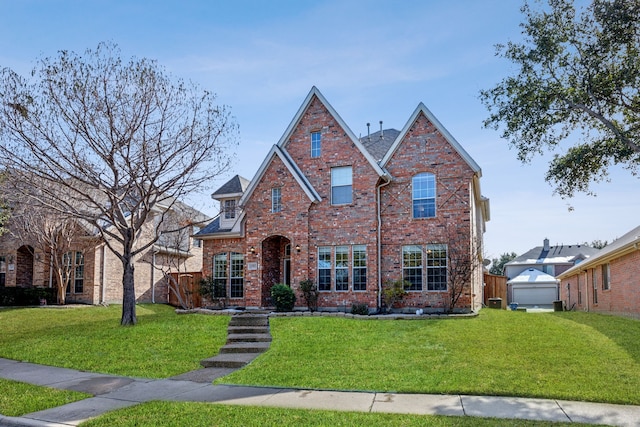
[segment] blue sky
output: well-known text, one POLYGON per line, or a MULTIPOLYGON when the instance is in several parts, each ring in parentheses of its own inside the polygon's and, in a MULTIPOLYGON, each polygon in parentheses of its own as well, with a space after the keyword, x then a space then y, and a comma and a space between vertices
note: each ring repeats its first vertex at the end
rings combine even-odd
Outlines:
POLYGON ((125 56, 154 58, 174 76, 188 79, 218 95, 219 102, 230 106, 240 127, 240 143, 233 169, 201 194, 194 194, 189 202, 210 215, 217 211, 208 194, 236 173, 251 179, 271 146, 280 138, 312 86, 316 85, 357 136, 366 134, 368 121, 376 131, 382 119, 386 128, 401 129, 419 102, 423 102, 483 169, 482 193, 491 199, 491 217, 485 236, 485 257, 492 258, 506 252, 522 253, 549 238, 552 244, 575 244, 596 239, 612 241, 640 223, 639 180, 623 170, 613 170, 611 182, 594 187, 598 197, 580 196, 566 201, 555 195, 544 179, 548 157, 539 157, 524 166, 497 132, 481 127, 488 113, 478 99, 478 92, 494 85, 512 70, 510 64, 495 56, 495 44, 520 39, 520 0, 421 0, 387 1, 341 0, 234 1, 0 0, 0 65, 27 74, 39 56, 54 56, 59 49, 81 52, 103 41, 116 42, 125 56))

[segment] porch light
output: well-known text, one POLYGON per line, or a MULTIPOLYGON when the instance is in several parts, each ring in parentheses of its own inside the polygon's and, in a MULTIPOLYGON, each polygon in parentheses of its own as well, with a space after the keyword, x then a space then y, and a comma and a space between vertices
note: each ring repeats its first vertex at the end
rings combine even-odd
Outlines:
POLYGON ((295 247, 295 250, 298 252, 300 252, 301 248, 299 244, 298 243, 295 247))
POLYGON ((253 254, 255 254, 255 248, 253 246, 250 248, 250 252, 253 254))

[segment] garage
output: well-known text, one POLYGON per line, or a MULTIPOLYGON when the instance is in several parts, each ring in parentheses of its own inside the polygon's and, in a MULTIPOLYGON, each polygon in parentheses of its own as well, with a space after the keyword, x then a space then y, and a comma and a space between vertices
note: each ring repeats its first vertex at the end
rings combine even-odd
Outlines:
POLYGON ((558 300, 558 282, 554 277, 534 268, 530 268, 507 282, 509 298, 509 302, 516 302, 520 306, 530 307, 553 308, 553 301, 558 300))

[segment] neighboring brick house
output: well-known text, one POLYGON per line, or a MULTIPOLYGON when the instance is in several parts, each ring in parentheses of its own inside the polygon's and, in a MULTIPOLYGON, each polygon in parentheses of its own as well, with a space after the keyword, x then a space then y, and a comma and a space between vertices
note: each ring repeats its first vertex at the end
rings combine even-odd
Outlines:
POLYGON ((640 318, 640 226, 638 226, 604 248, 595 255, 556 276, 561 281, 560 290, 560 297, 567 309, 574 309, 640 318))
POLYGON ((412 284, 401 304, 403 309, 448 310, 448 264, 452 251, 452 236, 462 236, 464 256, 472 265, 456 308, 464 312, 480 309, 482 300, 482 239, 489 216, 489 201, 480 194, 481 169, 424 105, 419 104, 402 130, 382 130, 358 139, 319 91, 313 87, 278 143, 273 146, 251 182, 236 176, 211 196, 221 203, 221 215, 194 237, 204 240, 203 274, 210 275, 226 286, 231 305, 254 308, 271 306, 270 289, 276 283, 290 284, 297 294, 297 306, 304 307, 304 300, 298 286, 301 281, 312 278, 320 290, 319 307, 324 310, 349 309, 353 303, 365 303, 372 310, 380 306, 380 288, 384 282, 405 279, 412 284))
POLYGON ((553 302, 559 299, 558 281, 554 277, 600 252, 599 250, 583 244, 567 245, 550 245, 549 239, 545 238, 542 246, 535 247, 505 264, 504 273, 508 280, 508 303, 516 302, 521 306, 547 308, 553 306, 553 302))
MULTIPOLYGON (((147 302, 166 303, 168 299, 168 284, 164 273, 178 271, 202 271, 202 256, 201 241, 189 238, 196 229, 190 227, 186 232, 168 233, 164 235, 153 246, 135 258, 135 289, 137 302, 147 302)), ((67 253, 71 264, 71 279, 66 294, 66 302, 91 304, 110 303, 122 303, 122 263, 107 247, 104 243, 92 236, 88 236, 94 243, 88 246, 79 238, 76 247, 67 253)), ((55 287, 56 279, 50 267, 49 255, 43 252, 32 242, 24 242, 8 232, 0 236, 0 287, 55 287)), ((204 222, 206 218, 203 214, 188 206, 181 203, 176 203, 173 210, 178 216, 169 215, 169 218, 182 218, 186 216, 193 222, 204 222)), ((143 240, 152 233, 153 228, 159 226, 154 222, 160 216, 156 214, 153 220, 149 220, 138 244, 143 245, 143 240)), ((163 224, 164 230, 175 230, 175 225, 171 219, 163 224)), ((5 226, 11 231, 12 224, 11 217, 5 226)))

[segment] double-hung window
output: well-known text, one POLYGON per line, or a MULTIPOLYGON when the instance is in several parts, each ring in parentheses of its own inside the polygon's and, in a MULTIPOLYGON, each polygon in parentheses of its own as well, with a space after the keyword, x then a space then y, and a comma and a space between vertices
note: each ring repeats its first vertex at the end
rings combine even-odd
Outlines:
POLYGON ((320 157, 321 153, 321 131, 311 132, 311 157, 314 158, 320 157))
POLYGON ((337 246, 335 249, 335 267, 336 287, 336 291, 348 291, 348 278, 349 264, 348 260, 349 254, 349 246, 337 246))
POLYGON ((318 247, 318 290, 323 291, 331 291, 331 269, 332 265, 331 258, 331 247, 318 247))
POLYGON ((427 263, 427 290, 432 291, 445 291, 447 288, 447 246, 443 244, 435 244, 431 245, 427 245, 426 257, 427 263))
POLYGON ((423 279, 422 272, 423 267, 422 258, 422 247, 418 245, 411 245, 402 247, 403 255, 403 280, 408 282, 411 284, 405 290, 418 291, 422 290, 422 283, 423 279))
POLYGON ((414 176, 412 180, 412 202, 413 218, 430 218, 435 217, 436 205, 436 186, 435 175, 431 173, 421 173, 414 176))
POLYGON ((224 218, 227 219, 234 219, 236 216, 236 202, 235 198, 230 200, 225 200, 224 203, 224 218))
POLYGON ((331 201, 332 205, 348 204, 352 203, 352 166, 346 166, 344 167, 337 167, 331 168, 331 201))
POLYGON ((609 290, 610 288, 610 264, 608 263, 602 265, 602 281, 603 281, 602 285, 602 289, 605 290, 609 290))
POLYGON ((282 209, 281 196, 281 188, 277 187, 278 188, 272 188, 271 193, 271 204, 272 206, 271 211, 275 213, 280 212, 282 209))
POLYGON ((353 291, 366 291, 367 275, 367 268, 366 264, 367 260, 366 247, 365 245, 355 245, 352 247, 353 271, 352 275, 353 279, 353 291))
POLYGON ((214 255, 213 260, 214 293, 218 298, 223 297, 227 295, 226 291, 227 287, 227 253, 222 253, 214 255))
POLYGON ((230 254, 230 294, 231 298, 243 298, 244 267, 244 256, 240 253, 234 253, 236 252, 230 254))
POLYGON ((84 277, 84 257, 82 252, 76 251, 71 251, 63 254, 63 264, 65 267, 63 278, 66 283, 66 293, 70 294, 73 288, 73 293, 78 294, 83 293, 84 277))

